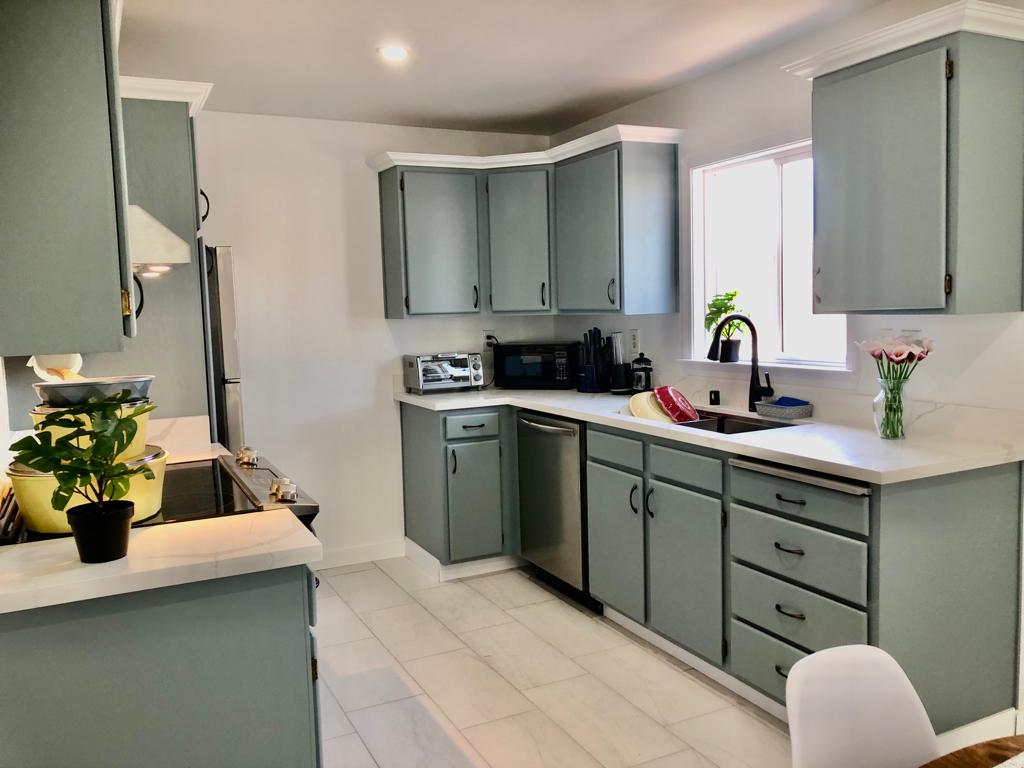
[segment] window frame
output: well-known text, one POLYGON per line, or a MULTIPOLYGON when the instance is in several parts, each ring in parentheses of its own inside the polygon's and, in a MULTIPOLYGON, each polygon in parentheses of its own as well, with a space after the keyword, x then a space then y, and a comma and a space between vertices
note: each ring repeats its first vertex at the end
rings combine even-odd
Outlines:
MULTIPOLYGON (((781 168, 782 163, 813 157, 811 138, 797 141, 745 154, 728 159, 705 163, 690 168, 690 241, 689 278, 690 311, 684 317, 684 332, 689 349, 688 362, 705 362, 720 366, 717 361, 707 361, 702 351, 707 343, 702 320, 708 297, 705 248, 706 194, 705 173, 711 170, 729 169, 772 159, 778 168, 779 186, 783 183, 781 168)), ((846 373, 853 371, 849 337, 849 326, 847 322, 845 357, 843 361, 837 362, 804 359, 796 356, 785 356, 784 349, 778 358, 760 360, 761 364, 790 369, 846 373)), ((779 234, 776 246, 776 261, 779 315, 779 343, 784 345, 784 308, 785 292, 783 282, 784 263, 782 209, 780 204, 779 217, 779 234)), ((748 366, 750 361, 742 360, 737 365, 748 366)))

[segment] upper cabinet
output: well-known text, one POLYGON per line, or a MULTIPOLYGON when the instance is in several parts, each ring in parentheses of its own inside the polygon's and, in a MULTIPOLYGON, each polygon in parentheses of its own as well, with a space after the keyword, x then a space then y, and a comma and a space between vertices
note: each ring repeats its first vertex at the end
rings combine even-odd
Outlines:
POLYGON ((681 132, 671 129, 616 126, 549 150, 509 156, 471 157, 389 153, 368 162, 379 173, 385 305, 386 317, 474 312, 484 307, 496 313, 613 312, 639 314, 676 312, 678 293, 678 188, 676 144, 681 132))
POLYGON ((678 190, 676 145, 664 143, 625 142, 559 163, 555 173, 556 204, 555 213, 559 309, 563 311, 604 312, 621 311, 627 314, 675 313, 678 306, 678 190))
POLYGON ((388 317, 411 315, 479 312, 481 298, 479 274, 478 175, 475 171, 451 169, 393 168, 381 174, 380 184, 386 307, 388 317))
POLYGON ((490 306, 494 312, 549 312, 553 308, 551 269, 551 234, 552 170, 549 166, 519 169, 490 171, 486 175, 487 213, 490 278, 490 306))
POLYGON ((1024 42, 968 32, 956 32, 814 77, 813 89, 813 147, 815 171, 814 309, 817 313, 909 311, 967 313, 1020 311, 1022 307, 1022 249, 1024 242, 1024 42))
POLYGON ((126 193, 118 80, 109 3, 104 0, 0 0, 0 101, 4 106, 4 124, 0 146, 3 224, 0 228, 0 305, 4 308, 0 329, 0 355, 117 351, 124 335, 134 335, 131 290, 131 267, 127 244, 126 193))

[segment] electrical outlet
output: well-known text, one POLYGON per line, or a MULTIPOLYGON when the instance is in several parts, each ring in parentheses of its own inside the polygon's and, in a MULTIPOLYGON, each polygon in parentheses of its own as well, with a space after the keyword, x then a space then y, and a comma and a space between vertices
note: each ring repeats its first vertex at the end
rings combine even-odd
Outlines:
POLYGON ((485 347, 488 348, 492 347, 494 342, 487 338, 489 336, 495 336, 495 331, 491 329, 485 329, 482 331, 483 337, 483 342, 485 347))
POLYGON ((639 329, 630 329, 628 338, 629 340, 629 355, 631 359, 638 357, 640 352, 639 333, 639 329))

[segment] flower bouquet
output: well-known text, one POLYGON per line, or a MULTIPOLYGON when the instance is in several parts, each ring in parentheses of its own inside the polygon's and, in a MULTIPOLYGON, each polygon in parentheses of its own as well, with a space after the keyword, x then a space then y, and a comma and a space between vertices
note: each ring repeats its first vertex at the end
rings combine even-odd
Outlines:
POLYGON ((903 420, 904 412, 903 387, 921 361, 927 358, 933 350, 932 340, 900 338, 858 342, 858 346, 876 361, 880 391, 873 403, 874 419, 878 434, 884 439, 899 439, 905 436, 903 420))

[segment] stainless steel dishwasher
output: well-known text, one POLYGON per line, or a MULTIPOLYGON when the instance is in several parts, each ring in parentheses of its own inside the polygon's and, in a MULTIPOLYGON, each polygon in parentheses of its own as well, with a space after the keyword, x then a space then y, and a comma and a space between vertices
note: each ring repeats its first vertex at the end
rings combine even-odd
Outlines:
POLYGON ((581 453, 583 426, 577 422, 523 411, 517 418, 521 553, 523 558, 579 590, 586 590, 584 510, 581 489, 581 453))

